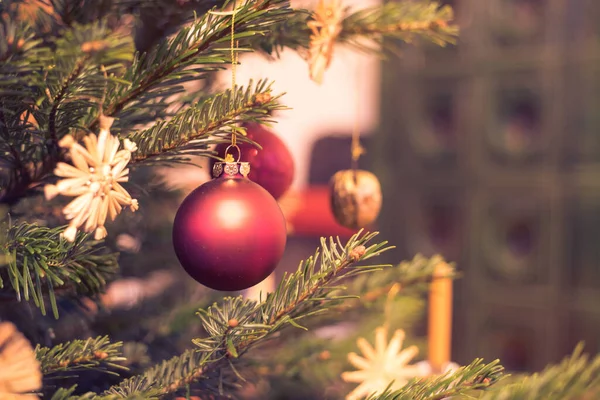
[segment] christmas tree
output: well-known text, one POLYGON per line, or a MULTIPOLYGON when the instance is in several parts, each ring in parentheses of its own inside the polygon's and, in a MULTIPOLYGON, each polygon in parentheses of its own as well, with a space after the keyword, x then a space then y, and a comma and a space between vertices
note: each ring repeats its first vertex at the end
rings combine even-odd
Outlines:
MULTIPOLYGON (((446 349, 435 348, 439 334, 446 329, 430 315, 429 362, 415 363, 422 342, 408 329, 416 324, 423 309, 422 296, 430 290, 430 303, 447 309, 448 297, 436 301, 435 294, 446 293, 456 271, 440 257, 417 257, 394 266, 378 264, 377 257, 391 247, 376 234, 358 230, 375 218, 354 198, 353 187, 375 183, 374 177, 354 169, 335 177, 333 203, 337 219, 357 232, 346 241, 322 238, 320 247, 272 290, 253 299, 237 293, 269 276, 285 246, 285 224, 274 198, 250 180, 252 171, 229 150, 259 148, 249 130, 271 122, 273 113, 285 112, 285 96, 271 91, 271 81, 236 82, 235 71, 241 53, 257 52, 276 59, 283 49, 295 50, 307 60, 307 72, 317 83, 327 79, 327 69, 338 46, 394 57, 407 43, 424 41, 443 46, 453 43, 458 31, 452 20, 452 8, 429 0, 392 2, 365 9, 348 9, 339 0, 320 1, 315 9, 294 8, 285 0, 144 0, 0 0, 0 98, 2 241, 0 257, 0 399, 41 398, 56 399, 256 398, 439 399, 445 398, 522 399, 595 398, 600 388, 600 358, 590 359, 579 348, 562 363, 533 376, 507 379, 499 361, 476 360, 463 367, 450 365, 446 349), (180 194, 166 183, 161 169, 195 162, 200 158, 215 158, 215 179, 191 193, 181 205, 180 194), (224 90, 214 82, 217 71, 232 66, 232 88, 224 90), (240 206, 220 207, 233 199, 252 215, 240 215, 240 206), (187 275, 178 263, 197 281, 227 293, 206 289, 187 275), (163 250, 174 246, 177 254, 163 250)), ((354 141, 353 159, 360 157, 361 145, 354 141)), ((276 197, 282 194, 263 184, 276 197)))

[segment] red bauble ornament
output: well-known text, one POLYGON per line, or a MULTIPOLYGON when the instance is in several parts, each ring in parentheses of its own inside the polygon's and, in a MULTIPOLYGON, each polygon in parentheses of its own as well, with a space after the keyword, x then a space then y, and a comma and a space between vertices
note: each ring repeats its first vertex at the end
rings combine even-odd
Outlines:
POLYGON ((276 267, 283 254, 287 237, 285 219, 275 199, 264 188, 246 178, 250 169, 248 162, 216 163, 213 169, 216 179, 203 184, 188 195, 179 208, 174 221, 173 232, 173 243, 176 254, 183 267, 190 276, 200 283, 212 289, 226 291, 238 291, 254 286, 269 276, 276 267))
MULTIPOLYGON (((252 169, 248 176, 249 179, 263 187, 276 199, 277 199, 287 191, 292 183, 294 175, 294 164, 292 156, 289 150, 280 138, 272 132, 259 124, 253 123, 244 125, 247 132, 247 137, 260 145, 262 150, 258 149, 251 144, 238 142, 241 154, 240 160, 244 162, 248 162, 252 165, 252 169)), ((226 150, 229 144, 225 143, 216 146, 217 155, 222 158, 225 158, 226 150)), ((211 168, 215 163, 214 159, 211 163, 211 168)))

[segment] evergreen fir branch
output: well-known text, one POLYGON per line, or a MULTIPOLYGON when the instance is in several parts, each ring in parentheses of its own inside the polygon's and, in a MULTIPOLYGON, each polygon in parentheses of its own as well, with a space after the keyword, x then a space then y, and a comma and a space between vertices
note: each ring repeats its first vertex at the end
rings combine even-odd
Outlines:
POLYGON ((52 375, 58 373, 92 369, 97 370, 107 370, 107 368, 120 369, 126 369, 118 362, 126 360, 121 355, 122 342, 111 343, 108 337, 104 337, 90 338, 86 340, 77 340, 57 345, 51 348, 37 346, 35 350, 36 357, 40 363, 42 374, 47 378, 52 375))
MULTIPOLYGON (((441 46, 454 43, 458 32, 458 27, 452 24, 453 11, 450 6, 441 6, 439 2, 427 0, 413 1, 387 2, 382 5, 375 6, 350 13, 342 20, 342 28, 337 40, 340 44, 347 44, 358 49, 378 53, 387 50, 395 50, 395 43, 389 39, 396 39, 409 43, 418 38, 424 39, 441 46)), ((309 48, 311 31, 307 24, 312 18, 312 12, 305 10, 295 10, 294 15, 282 22, 272 26, 268 35, 251 39, 253 47, 264 51, 268 54, 278 53, 286 47, 300 51, 304 51, 309 48)))
POLYGON ((77 60, 72 72, 69 75, 64 81, 54 98, 51 99, 53 103, 49 115, 49 135, 50 139, 56 141, 58 137, 56 130, 56 118, 59 106, 66 95, 69 88, 79 76, 83 70, 87 61, 88 61, 91 56, 87 55, 77 60))
POLYGON ((49 48, 43 45, 43 41, 37 37, 35 32, 26 21, 19 20, 15 14, 16 10, 15 3, 10 2, 6 6, 6 11, 0 13, 0 112, 3 116, 0 120, 0 127, 3 131, 5 138, 7 137, 6 131, 11 124, 11 119, 18 118, 25 109, 32 106, 37 101, 35 88, 43 88, 45 84, 42 75, 38 72, 51 63, 53 55, 49 48))
POLYGON ((102 400, 109 399, 115 397, 122 399, 129 399, 142 398, 146 399, 155 398, 159 398, 163 394, 175 392, 186 385, 195 381, 204 373, 204 366, 210 362, 210 353, 201 352, 196 350, 188 350, 180 355, 165 361, 147 371, 142 375, 125 380, 119 386, 114 386, 100 396, 102 400))
POLYGON ((484 400, 516 400, 520 399, 535 400, 592 399, 600 398, 600 354, 591 359, 583 353, 583 345, 579 344, 571 355, 557 365, 550 366, 540 373, 527 377, 519 382, 507 385, 500 386, 494 390, 487 391, 480 399, 484 400))
POLYGON ((373 239, 378 233, 367 234, 363 236, 359 233, 350 238, 346 246, 330 238, 329 243, 324 239, 321 240, 321 252, 317 251, 314 256, 303 262, 295 273, 284 278, 274 292, 268 295, 260 311, 266 318, 265 322, 269 325, 279 323, 284 318, 290 323, 301 318, 323 312, 329 306, 333 306, 339 299, 339 295, 332 296, 341 280, 363 273, 389 267, 388 265, 352 266, 359 261, 365 261, 390 249, 385 242, 365 248, 364 245, 373 239))
POLYGON ((439 46, 444 46, 450 43, 454 43, 458 32, 458 27, 451 24, 453 17, 453 9, 449 6, 441 6, 439 2, 427 0, 416 1, 388 2, 381 6, 377 6, 355 12, 346 17, 343 22, 343 26, 340 36, 340 40, 365 49, 363 41, 368 39, 378 45, 383 45, 385 39, 397 39, 409 43, 418 38, 425 39, 439 46))
POLYGON ((308 10, 299 9, 295 9, 294 14, 279 23, 275 24, 271 26, 267 35, 259 36, 248 39, 253 48, 260 50, 270 55, 274 54, 279 57, 280 52, 286 48, 302 52, 308 49, 310 40, 311 31, 307 24, 311 20, 312 12, 308 10))
POLYGON ((270 113, 283 108, 276 100, 281 96, 271 97, 271 86, 265 81, 260 81, 254 86, 251 81, 247 88, 236 87, 235 91, 229 90, 207 98, 203 102, 180 111, 171 119, 167 121, 159 121, 150 128, 133 133, 129 138, 137 144, 138 149, 133 155, 132 162, 156 161, 167 161, 172 162, 181 156, 197 155, 206 152, 207 146, 216 141, 208 139, 212 136, 223 136, 229 134, 234 124, 243 121, 260 121, 269 118, 270 113))
MULTIPOLYGON (((437 265, 447 262, 439 254, 430 258, 420 255, 416 255, 412 260, 401 262, 398 266, 388 269, 377 274, 359 276, 350 283, 348 288, 351 293, 355 293, 360 296, 361 302, 371 302, 387 294, 393 285, 400 285, 401 291, 417 291, 421 292, 427 290, 433 278, 434 271, 437 265)), ((448 276, 455 279, 458 275, 454 272, 448 276)), ((455 270, 453 264, 451 269, 455 270)), ((347 304, 351 307, 353 304, 347 304)))
MULTIPOLYGON (((208 13, 188 27, 182 28, 176 36, 162 41, 149 52, 138 55, 123 77, 131 85, 111 91, 107 99, 106 115, 115 116, 128 107, 139 107, 159 95, 163 97, 181 91, 180 84, 186 81, 201 79, 205 73, 223 68, 226 63, 230 63, 230 49, 221 45, 231 40, 231 16, 224 16, 208 13)), ((235 38, 240 39, 265 34, 269 26, 283 20, 293 12, 289 7, 289 0, 259 0, 246 3, 237 9, 235 28, 235 38)), ((88 126, 92 130, 96 128, 98 121, 96 117, 88 126)))
POLYGON ((48 296, 54 315, 58 319, 56 296, 58 291, 65 294, 76 294, 80 296, 91 296, 102 292, 109 278, 114 275, 117 269, 117 255, 104 252, 101 242, 89 240, 87 234, 79 233, 75 241, 71 243, 59 237, 65 227, 49 228, 27 223, 19 223, 9 228, 3 241, 0 245, 0 249, 8 258, 8 264, 0 267, 0 288, 4 287, 5 279, 10 282, 12 290, 10 294, 20 301, 32 298, 43 314, 47 313, 44 296, 48 296))
MULTIPOLYGON (((100 22, 85 26, 76 26, 56 41, 51 56, 31 62, 38 67, 30 70, 15 69, 13 61, 0 65, 0 82, 4 76, 11 84, 4 86, 0 85, 0 132, 5 140, 0 143, 3 160, 10 165, 10 176, 3 176, 0 185, 0 203, 12 204, 30 192, 52 171, 63 156, 58 147, 57 139, 81 126, 82 119, 99 103, 107 84, 104 73, 98 66, 103 65, 110 82, 123 62, 127 61, 133 55, 131 39, 113 34, 108 27, 100 22), (11 95, 12 91, 20 94, 11 95)), ((23 59, 23 63, 29 62, 30 58, 41 54, 32 50, 30 55, 23 59)))
POLYGON ((358 273, 378 270, 384 267, 379 265, 355 265, 372 258, 391 248, 386 246, 387 242, 366 246, 376 237, 376 233, 362 235, 358 233, 351 238, 345 246, 338 241, 322 239, 322 248, 306 261, 302 262, 296 272, 284 278, 274 293, 269 294, 263 304, 241 298, 225 298, 221 304, 215 304, 207 309, 198 312, 208 337, 193 341, 198 350, 185 353, 161 364, 142 375, 126 380, 122 384, 107 391, 105 395, 119 394, 122 398, 132 398, 136 396, 147 396, 149 392, 172 393, 186 385, 199 380, 204 390, 222 391, 236 382, 228 380, 229 375, 237 376, 234 364, 238 358, 255 346, 287 326, 299 327, 297 320, 325 312, 344 297, 331 295, 340 281, 358 273))
MULTIPOLYGON (((128 84, 117 77, 125 69, 124 64, 131 62, 133 55, 133 47, 132 38, 116 34, 104 23, 98 22, 87 25, 75 25, 57 40, 56 56, 51 67, 46 72, 46 92, 49 102, 41 104, 41 108, 48 108, 49 130, 53 135, 53 118, 60 122, 59 131, 56 136, 60 138, 71 131, 82 127, 84 118, 88 116, 94 108, 98 108, 106 91, 128 84)), ((41 120, 43 126, 45 121, 41 120)))
MULTIPOLYGON (((23 22, 14 21, 4 18, 0 18, 0 66, 0 73, 7 78, 9 70, 13 75, 17 72, 21 72, 27 69, 31 70, 40 64, 36 63, 33 66, 23 61, 30 58, 34 61, 33 57, 29 57, 29 52, 39 51, 43 49, 39 46, 41 41, 35 37, 35 33, 32 28, 23 22)), ((2 80, 0 83, 4 86, 8 84, 7 80, 2 80)))
POLYGON ((371 396, 370 400, 441 400, 445 398, 468 399, 474 398, 476 390, 482 392, 476 397, 482 400, 553 400, 576 399, 592 399, 600 397, 600 355, 591 358, 583 353, 583 345, 579 344, 571 355, 558 364, 547 367, 544 371, 522 378, 517 381, 506 384, 494 385, 503 378, 503 368, 496 362, 484 364, 479 360, 475 360, 471 365, 464 367, 453 373, 439 377, 422 380, 414 380, 399 390, 394 392, 389 391, 383 394, 371 396))
MULTIPOLYGON (((77 387, 78 386, 74 385, 69 388, 60 388, 52 395, 51 400, 59 400, 76 399, 73 395, 77 387)), ((92 396, 89 396, 88 399, 92 398, 92 396)), ((83 399, 83 396, 79 398, 83 399)))
POLYGON ((483 363, 481 359, 476 359, 470 365, 460 368, 456 371, 441 375, 428 378, 414 379, 397 391, 392 391, 388 390, 382 394, 371 395, 367 400, 442 400, 446 398, 472 398, 472 392, 486 390, 504 378, 503 372, 504 368, 500 365, 498 360, 492 362, 488 364, 483 363))

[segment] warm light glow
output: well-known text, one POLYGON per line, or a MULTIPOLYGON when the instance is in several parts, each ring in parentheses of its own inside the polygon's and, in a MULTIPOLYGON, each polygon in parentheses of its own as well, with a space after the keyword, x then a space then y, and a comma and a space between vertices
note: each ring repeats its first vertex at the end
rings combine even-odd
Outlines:
POLYGON ((227 229, 240 229, 245 227, 248 214, 246 208, 246 204, 242 201, 233 199, 231 200, 225 200, 220 202, 216 212, 218 217, 221 222, 221 226, 227 229))

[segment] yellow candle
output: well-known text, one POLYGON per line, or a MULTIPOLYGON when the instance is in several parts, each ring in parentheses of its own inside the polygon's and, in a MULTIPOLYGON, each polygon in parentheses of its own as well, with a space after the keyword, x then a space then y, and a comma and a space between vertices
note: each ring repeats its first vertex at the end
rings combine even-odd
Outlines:
POLYGON ((444 277, 452 274, 452 269, 447 263, 443 262, 437 265, 435 269, 429 295, 428 334, 428 350, 429 362, 433 371, 439 373, 450 360, 451 337, 452 327, 452 279, 444 277))

